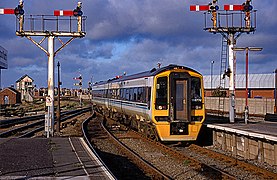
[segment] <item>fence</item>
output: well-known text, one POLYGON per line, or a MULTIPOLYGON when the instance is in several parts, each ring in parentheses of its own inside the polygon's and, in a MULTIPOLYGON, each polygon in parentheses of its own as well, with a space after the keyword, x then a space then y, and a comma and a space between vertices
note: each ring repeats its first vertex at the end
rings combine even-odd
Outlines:
MULTIPOLYGON (((275 100, 266 98, 260 99, 252 98, 248 98, 248 100, 249 114, 256 115, 264 115, 267 113, 274 113, 274 108, 275 100)), ((218 110, 219 104, 219 98, 217 97, 205 97, 205 108, 208 110, 218 110)), ((236 113, 243 113, 245 108, 245 99, 243 98, 236 98, 235 109, 236 107, 236 113)), ((229 98, 224 98, 224 112, 229 112, 229 98)))

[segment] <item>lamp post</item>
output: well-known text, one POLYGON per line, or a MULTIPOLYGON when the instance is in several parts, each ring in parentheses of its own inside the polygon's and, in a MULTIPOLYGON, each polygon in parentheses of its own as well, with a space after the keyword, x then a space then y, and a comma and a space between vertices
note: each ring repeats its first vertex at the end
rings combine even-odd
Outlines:
POLYGON ((211 61, 211 96, 212 94, 213 85, 212 87, 213 76, 213 67, 214 61, 211 61))
POLYGON ((233 50, 236 51, 246 51, 246 63, 245 82, 246 80, 245 85, 245 113, 244 111, 245 115, 245 123, 246 125, 249 117, 248 97, 248 69, 249 61, 248 63, 249 55, 249 51, 260 51, 264 48, 256 47, 234 47, 233 50))
POLYGON ((56 130, 58 134, 60 131, 60 84, 61 86, 60 77, 60 64, 58 60, 57 64, 58 70, 58 95, 57 104, 58 102, 57 107, 57 115, 56 113, 57 117, 57 121, 56 130))

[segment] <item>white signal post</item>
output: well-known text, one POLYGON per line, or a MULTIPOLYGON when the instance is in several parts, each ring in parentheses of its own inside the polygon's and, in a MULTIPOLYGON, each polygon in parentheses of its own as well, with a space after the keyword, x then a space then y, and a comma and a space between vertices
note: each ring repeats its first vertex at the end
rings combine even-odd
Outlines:
MULTIPOLYGON (((48 55, 48 97, 46 105, 48 106, 48 114, 45 119, 45 129, 48 138, 49 135, 54 136, 54 92, 55 83, 54 82, 55 77, 54 76, 54 59, 58 52, 62 50, 66 46, 73 40, 78 37, 79 38, 84 37, 86 33, 82 30, 83 19, 85 19, 81 10, 82 6, 82 2, 78 2, 77 8, 73 10, 63 11, 54 11, 54 16, 46 16, 49 18, 45 18, 45 15, 42 15, 39 19, 43 21, 41 29, 34 31, 34 27, 30 27, 30 29, 24 29, 24 18, 27 18, 24 15, 23 5, 23 1, 20 0, 18 6, 14 9, 0 9, 0 14, 14 14, 17 16, 17 20, 19 24, 19 27, 15 34, 18 36, 25 37, 31 41, 48 55), (77 26, 76 31, 72 31, 72 19, 62 19, 62 22, 70 22, 70 30, 66 31, 60 31, 58 26, 59 18, 56 16, 77 16, 77 26), (54 31, 44 29, 46 23, 50 21, 56 21, 56 27, 54 31), (63 45, 55 51, 55 47, 54 47, 56 37, 59 41, 63 45), (47 50, 41 45, 46 38, 48 38, 48 48, 47 50), (43 36, 42 40, 37 42, 30 36, 43 36), (59 37, 64 37, 71 38, 64 44, 59 37), (48 100, 51 99, 51 101, 48 100)), ((32 15, 29 19, 32 25, 34 19, 32 15)))
POLYGON ((49 36, 48 39, 48 74, 48 94, 53 101, 51 101, 50 110, 49 108, 50 118, 50 132, 53 137, 54 134, 54 119, 55 115, 54 110, 54 85, 55 87, 54 78, 54 41, 55 37, 53 36, 49 36))
POLYGON ((217 0, 213 0, 213 2, 206 6, 200 5, 194 5, 190 6, 190 11, 205 11, 212 12, 212 19, 213 27, 205 27, 204 30, 208 31, 215 34, 219 33, 227 40, 228 44, 228 53, 229 65, 228 69, 225 74, 229 77, 229 117, 230 123, 234 123, 235 119, 235 74, 236 64, 235 53, 233 49, 236 45, 236 39, 243 33, 247 33, 254 32, 256 28, 251 26, 250 16, 253 8, 250 4, 251 0, 247 0, 241 5, 224 5, 224 10, 227 12, 220 14, 223 16, 231 17, 233 17, 229 11, 241 11, 245 13, 245 25, 240 27, 234 27, 234 24, 229 25, 227 20, 226 27, 221 24, 219 28, 217 25, 218 18, 216 12, 219 9, 217 5, 217 0), (209 8, 207 11, 207 6, 209 8))

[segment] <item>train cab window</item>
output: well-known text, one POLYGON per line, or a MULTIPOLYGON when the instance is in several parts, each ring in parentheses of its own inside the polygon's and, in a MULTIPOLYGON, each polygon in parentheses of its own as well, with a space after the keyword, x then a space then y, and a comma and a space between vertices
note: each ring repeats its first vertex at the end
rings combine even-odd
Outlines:
POLYGON ((166 110, 167 108, 167 98, 168 100, 167 96, 168 92, 166 91, 168 91, 167 84, 167 77, 159 77, 158 79, 157 77, 156 94, 156 99, 155 108, 158 110, 166 110))
POLYGON ((202 98, 201 83, 200 78, 195 78, 194 76, 191 81, 191 94, 192 100, 191 98, 192 104, 191 102, 192 106, 192 109, 202 109, 202 98))

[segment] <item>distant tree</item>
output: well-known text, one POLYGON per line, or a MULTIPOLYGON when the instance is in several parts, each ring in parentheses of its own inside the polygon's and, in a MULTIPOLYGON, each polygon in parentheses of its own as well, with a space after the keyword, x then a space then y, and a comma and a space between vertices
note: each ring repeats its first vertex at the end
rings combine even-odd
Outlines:
POLYGON ((215 97, 226 97, 227 93, 226 90, 225 90, 221 87, 216 88, 213 92, 212 90, 212 96, 215 97))

